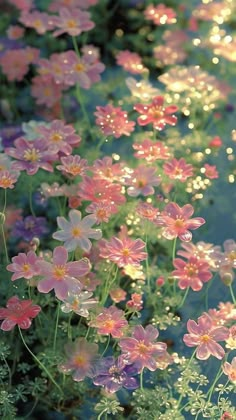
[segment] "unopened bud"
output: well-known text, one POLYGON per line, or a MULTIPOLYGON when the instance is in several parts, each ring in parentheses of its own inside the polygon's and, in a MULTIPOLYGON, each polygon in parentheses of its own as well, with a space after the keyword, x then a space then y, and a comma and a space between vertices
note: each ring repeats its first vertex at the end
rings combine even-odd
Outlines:
POLYGON ((1 212, 0 213, 0 225, 3 225, 5 222, 5 214, 1 212))
POLYGON ((233 278, 232 274, 229 272, 227 273, 223 273, 225 274, 221 275, 222 282, 227 286, 230 286, 232 284, 233 278))

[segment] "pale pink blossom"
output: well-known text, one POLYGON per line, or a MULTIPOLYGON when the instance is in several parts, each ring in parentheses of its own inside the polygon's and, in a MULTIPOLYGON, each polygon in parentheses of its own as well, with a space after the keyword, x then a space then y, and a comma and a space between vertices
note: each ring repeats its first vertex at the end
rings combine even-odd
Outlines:
POLYGON ((230 381, 236 384, 236 357, 234 357, 231 363, 227 362, 226 361, 223 365, 223 370, 224 372, 228 377, 230 381))
POLYGON ((20 22, 23 23, 26 27, 35 29, 35 30, 38 34, 42 35, 49 31, 54 29, 55 26, 53 22, 53 17, 45 12, 41 12, 37 10, 33 10, 35 11, 24 11, 21 15, 19 19, 20 22))
POLYGON ((177 107, 175 105, 171 105, 164 108, 164 99, 162 96, 158 96, 153 99, 152 104, 135 104, 134 109, 142 115, 138 119, 138 124, 142 126, 152 123, 154 128, 155 129, 160 131, 164 129, 167 124, 172 126, 176 125, 177 121, 177 117, 173 114, 177 111, 177 107))
POLYGON ((62 96, 62 90, 60 85, 56 83, 52 76, 50 74, 46 74, 44 75, 39 75, 32 78, 31 90, 31 94, 35 99, 37 104, 40 105, 46 105, 46 107, 50 108, 52 107, 59 102, 62 96))
POLYGON ((126 298, 127 292, 121 288, 115 288, 111 290, 110 291, 110 296, 113 301, 113 302, 118 303, 125 300, 126 298))
POLYGON ((125 51, 120 51, 116 56, 116 60, 118 65, 122 66, 125 70, 133 74, 141 74, 148 71, 149 70, 143 66, 141 58, 137 53, 132 52, 128 50, 123 50, 125 51))
POLYGON ((121 137, 123 135, 129 136, 134 130, 135 122, 128 120, 128 116, 127 112, 122 110, 121 107, 115 107, 110 104, 103 107, 98 105, 96 108, 97 111, 93 114, 96 116, 96 125, 100 128, 104 135, 111 135, 117 138, 121 137))
POLYGON ((114 306, 110 306, 110 307, 102 309, 102 312, 94 319, 88 324, 92 327, 97 328, 97 333, 103 335, 107 335, 111 334, 112 337, 117 338, 123 337, 128 325, 128 321, 125 318, 125 314, 123 310, 118 309, 114 306))
POLYGON ((190 177, 193 175, 193 167, 191 164, 187 164, 184 158, 180 158, 179 160, 175 158, 174 157, 171 161, 165 162, 163 166, 164 172, 171 179, 179 180, 180 182, 184 182, 190 177))
POLYGON ((129 264, 134 265, 138 265, 141 261, 146 259, 147 253, 144 251, 145 247, 145 243, 141 239, 137 239, 133 240, 131 238, 127 237, 120 239, 116 237, 112 237, 110 241, 104 240, 100 241, 100 256, 113 262, 119 266, 117 267, 123 267, 129 264))
POLYGON ((125 203, 126 199, 122 190, 122 186, 118 184, 112 183, 108 180, 96 178, 92 178, 86 175, 85 174, 82 181, 79 185, 79 191, 78 193, 79 197, 87 201, 90 201, 96 203, 103 202, 104 200, 108 202, 112 207, 116 207, 125 203))
POLYGON ((52 34, 56 37, 65 33, 66 33, 72 36, 78 36, 83 32, 91 30, 95 25, 90 19, 90 13, 86 11, 82 11, 77 8, 70 9, 65 7, 61 7, 63 8, 59 8, 59 16, 53 16, 52 20, 55 27, 59 28, 52 34))
POLYGON ((40 275, 44 278, 40 280, 37 286, 39 292, 43 293, 47 293, 53 289, 54 289, 56 297, 61 300, 67 299, 68 294, 71 290, 75 290, 79 291, 82 289, 82 285, 80 283, 79 278, 85 275, 90 271, 91 267, 90 263, 88 259, 82 259, 78 261, 67 262, 68 260, 68 252, 64 247, 60 246, 54 249, 53 254, 52 263, 42 260, 38 261, 37 265, 38 265, 40 271, 40 275))
POLYGON ((215 179, 219 177, 219 174, 217 170, 215 165, 204 164, 204 172, 203 172, 207 178, 211 179, 215 179))
POLYGON ((187 242, 191 241, 192 237, 192 233, 188 229, 194 230, 198 228, 204 224, 205 220, 200 217, 190 219, 194 211, 193 205, 188 204, 184 205, 182 208, 177 204, 173 202, 167 204, 167 205, 161 214, 156 218, 155 223, 159 226, 165 226, 162 234, 166 239, 171 240, 175 238, 179 237, 180 240, 187 242))
POLYGON ((184 343, 189 347, 193 347, 197 346, 196 357, 200 360, 206 360, 212 355, 220 360, 224 358, 225 352, 222 346, 217 342, 226 340, 229 336, 229 330, 225 327, 215 327, 215 326, 210 316, 206 313, 198 318, 198 324, 193 320, 188 320, 187 327, 189 334, 185 334, 183 338, 184 343))
POLYGON ((137 206, 136 208, 137 214, 143 218, 148 220, 153 221, 159 213, 160 213, 158 208, 156 208, 149 203, 145 202, 140 202, 137 206))
POLYGON ((172 273, 173 277, 178 280, 178 285, 181 289, 185 289, 191 287, 193 291, 198 291, 202 289, 204 283, 208 282, 212 277, 212 273, 209 271, 210 267, 206 261, 202 261, 196 257, 192 256, 186 261, 178 258, 174 259, 173 264, 175 269, 172 273))
POLYGON ((136 325, 133 330, 132 336, 127 338, 121 338, 119 342, 122 352, 129 362, 130 363, 136 363, 139 365, 140 371, 145 367, 151 371, 155 371, 157 368, 157 358, 162 356, 165 352, 167 347, 165 343, 155 341, 159 334, 158 330, 151 325, 147 325, 145 329, 140 325, 136 325))
POLYGON ((155 25, 157 25, 172 24, 176 22, 176 14, 174 10, 174 9, 165 6, 165 4, 161 3, 156 6, 156 7, 152 4, 149 5, 144 11, 144 15, 147 20, 152 20, 155 25))
POLYGON ((8 265, 7 265, 6 269, 9 271, 14 273, 11 278, 12 282, 20 278, 30 279, 35 276, 39 275, 40 271, 38 266, 37 263, 40 259, 40 258, 36 256, 35 252, 31 251, 26 254, 22 253, 20 253, 16 256, 12 258, 12 263, 8 265))
POLYGON ((69 124, 65 124, 65 122, 61 120, 54 120, 50 123, 50 127, 46 126, 39 126, 38 130, 40 137, 48 142, 48 149, 54 153, 62 152, 64 154, 68 155, 72 153, 73 147, 78 146, 81 140, 81 137, 75 133, 75 130, 73 126, 69 124))
POLYGON ((134 311, 141 311, 143 308, 143 303, 142 294, 137 293, 133 293, 132 295, 131 293, 131 298, 126 304, 129 309, 129 310, 134 311))
POLYGON ((161 181, 161 177, 156 175, 156 168, 152 167, 148 167, 145 165, 141 165, 131 171, 129 175, 125 176, 125 183, 128 187, 127 189, 127 193, 129 196, 136 197, 140 194, 144 196, 153 195, 155 191, 154 186, 158 186, 161 181))
POLYGON ((15 171, 1 170, 0 171, 0 188, 7 189, 12 189, 16 186, 14 184, 16 183, 20 175, 20 172, 15 171))
POLYGON ((170 153, 168 147, 163 144, 163 143, 158 141, 154 142, 148 139, 144 139, 142 143, 134 143, 132 147, 137 151, 134 154, 135 157, 139 159, 145 159, 146 162, 149 163, 155 162, 157 160, 165 160, 170 158, 170 153))
POLYGON ((69 222, 63 217, 57 217, 57 221, 58 225, 61 230, 53 234, 53 238, 64 242, 65 247, 68 251, 72 251, 79 247, 86 252, 89 252, 92 246, 92 244, 89 238, 100 239, 102 235, 101 229, 93 229, 90 227, 96 223, 96 217, 92 215, 86 216, 82 219, 80 211, 73 209, 69 211, 69 222))
POLYGON ((25 29, 18 25, 10 25, 7 30, 7 34, 9 39, 14 40, 18 39, 23 37, 24 35, 25 29))
POLYGON ((57 165, 56 168, 61 171, 74 177, 79 175, 83 176, 88 168, 88 163, 86 159, 80 159, 82 158, 78 155, 73 155, 75 156, 69 155, 71 156, 61 157, 61 165, 57 165))

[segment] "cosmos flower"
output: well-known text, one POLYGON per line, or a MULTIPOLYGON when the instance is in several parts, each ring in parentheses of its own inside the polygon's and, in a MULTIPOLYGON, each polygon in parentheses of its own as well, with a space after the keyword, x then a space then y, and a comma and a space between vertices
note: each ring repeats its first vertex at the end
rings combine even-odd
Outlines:
POLYGON ((89 325, 97 329, 97 334, 107 335, 111 334, 112 337, 117 338, 124 336, 124 332, 128 325, 128 323, 124 316, 124 311, 117 309, 114 305, 107 308, 103 308, 101 314, 97 315, 95 319, 90 322, 89 325))
POLYGON ((92 215, 86 216, 82 219, 80 211, 73 209, 69 213, 69 222, 63 217, 57 217, 57 221, 58 225, 61 230, 53 234, 53 238, 64 242, 64 246, 68 251, 72 251, 79 247, 85 251, 85 252, 89 252, 92 246, 92 244, 89 238, 100 239, 102 235, 101 229, 93 229, 90 227, 96 223, 96 217, 92 215))
POLYGON ((188 242, 192 240, 192 234, 188 229, 194 230, 202 226, 205 222, 204 218, 199 217, 190 219, 194 211, 193 205, 187 204, 182 207, 182 208, 177 204, 173 202, 168 203, 163 212, 155 218, 155 223, 159 226, 165 226, 162 234, 166 239, 171 240, 175 238, 179 237, 180 240, 188 242))
POLYGON ((93 293, 86 290, 84 291, 76 291, 72 289, 68 293, 67 297, 62 301, 64 302, 61 306, 61 308, 62 312, 67 313, 73 312, 77 314, 86 318, 90 317, 89 316, 89 309, 91 309, 95 307, 98 303, 97 299, 92 298, 93 294, 93 293))
POLYGON ((113 262, 119 266, 117 267, 123 267, 129 264, 134 265, 139 265, 139 262, 146 259, 147 253, 144 251, 145 247, 145 243, 141 239, 137 239, 133 240, 128 237, 121 239, 116 237, 112 237, 110 241, 104 240, 100 242, 100 256, 109 260, 113 262))
POLYGON ((68 258, 68 254, 67 250, 63 246, 59 246, 54 249, 53 254, 53 258, 52 263, 42 260, 38 262, 38 266, 40 270, 40 275, 44 277, 39 282, 37 286, 38 290, 42 293, 47 293, 53 289, 58 299, 62 300, 66 299, 70 290, 75 289, 81 290, 82 286, 78 279, 86 274, 90 271, 91 267, 90 263, 88 259, 82 259, 79 261, 67 262, 68 258))
POLYGON ((55 27, 60 28, 52 34, 56 37, 65 33, 66 33, 72 36, 78 36, 83 32, 91 30, 95 25, 90 19, 90 13, 85 11, 81 11, 81 10, 77 8, 69 9, 65 7, 59 7, 59 16, 53 16, 52 21, 55 27))
POLYGON ((229 336, 229 330, 225 327, 216 327, 213 322, 210 316, 206 313, 198 318, 198 324, 193 320, 188 320, 187 327, 189 334, 185 334, 183 338, 184 343, 189 347, 193 347, 197 346, 196 357, 200 360, 206 360, 212 355, 217 358, 221 360, 224 356, 225 352, 222 346, 218 344, 218 341, 222 341, 226 340, 229 336))
POLYGON ((13 329, 17 325, 22 329, 28 329, 31 325, 31 318, 35 318, 41 310, 40 306, 32 304, 34 303, 30 300, 20 300, 18 296, 14 296, 9 299, 7 303, 6 308, 0 308, 0 319, 4 320, 1 324, 0 328, 4 331, 9 331, 13 329))
POLYGON ((127 112, 122 110, 121 107, 115 107, 109 104, 105 106, 97 106, 96 109, 97 110, 94 114, 96 117, 96 124, 100 129, 104 135, 111 135, 115 137, 115 138, 119 138, 123 135, 128 136, 134 131, 135 122, 128 120, 128 116, 127 112))
POLYGON ((85 338, 81 337, 76 339, 73 343, 70 343, 65 346, 65 352, 68 358, 67 361, 59 365, 59 370, 66 374, 71 373, 74 380, 78 382, 82 381, 86 376, 90 377, 94 375, 94 368, 95 364, 98 359, 98 344, 88 342, 85 338))
POLYGON ((145 195, 143 196, 153 195, 155 191, 153 186, 158 186, 161 181, 161 177, 156 175, 156 168, 150 167, 145 166, 147 165, 141 165, 136 168, 132 170, 130 174, 124 177, 125 179, 125 184, 128 185, 127 192, 128 196, 136 197, 139 195, 145 195))
POLYGON ((136 389, 139 385, 137 379, 132 376, 138 373, 138 368, 133 364, 128 364, 122 356, 120 356, 116 359, 110 355, 109 357, 103 358, 99 361, 95 371, 95 375, 93 378, 93 384, 103 386, 106 392, 112 393, 116 392, 123 387, 130 390, 136 389))
POLYGON ((183 260, 178 258, 174 259, 173 264, 176 269, 172 272, 172 276, 178 280, 178 285, 181 289, 185 289, 191 287, 193 291, 198 291, 202 289, 203 283, 208 282, 212 277, 212 273, 208 270, 210 269, 209 264, 205 261, 198 258, 194 256, 190 256, 187 262, 183 260))
POLYGON ((184 158, 181 158, 178 160, 174 158, 171 161, 165 162, 163 166, 164 172, 171 179, 179 180, 180 182, 184 182, 188 179, 187 178, 193 175, 193 167, 191 164, 187 164, 184 158))
POLYGON ((119 344, 124 355, 129 363, 136 363, 139 367, 139 372, 145 367, 154 372, 157 368, 156 358, 164 354, 167 347, 165 343, 155 341, 159 334, 158 330, 151 325, 146 326, 145 329, 140 325, 136 325, 133 330, 132 337, 126 338, 121 338, 118 344, 119 344))
POLYGON ((35 252, 31 251, 26 254, 22 253, 20 253, 16 256, 12 258, 12 263, 5 268, 9 271, 14 273, 11 278, 12 282, 20 278, 30 279, 35 276, 39 275, 40 270, 38 266, 37 265, 38 260, 39 262, 39 257, 36 256, 35 252))
POLYGON ((132 147, 137 151, 133 155, 138 159, 145 159, 146 162, 149 163, 155 162, 157 160, 165 160, 170 158, 170 153, 168 147, 166 146, 161 142, 160 141, 154 142, 148 139, 144 139, 141 143, 134 143, 132 147))
POLYGON ((135 104, 134 109, 142 115, 138 119, 138 124, 142 126, 148 125, 152 122, 154 129, 161 131, 165 128, 166 124, 174 126, 177 121, 177 117, 173 114, 177 111, 177 107, 173 105, 164 107, 164 99, 162 96, 158 96, 153 99, 152 104, 135 104))

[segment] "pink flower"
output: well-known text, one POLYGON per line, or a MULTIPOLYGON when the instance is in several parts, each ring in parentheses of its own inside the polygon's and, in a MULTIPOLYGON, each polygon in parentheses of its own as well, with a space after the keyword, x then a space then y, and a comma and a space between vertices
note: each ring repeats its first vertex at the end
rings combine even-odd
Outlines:
POLYGON ((161 215, 157 216, 155 223, 159 226, 164 226, 164 230, 162 234, 166 239, 171 240, 175 238, 179 237, 180 240, 187 242, 191 241, 192 237, 192 233, 188 229, 194 230, 198 228, 205 223, 204 219, 200 217, 190 219, 194 211, 193 205, 187 204, 182 207, 182 208, 175 203, 171 201, 165 208, 161 215))
POLYGON ((203 262, 204 261, 208 263, 212 271, 216 271, 218 269, 219 265, 219 259, 221 256, 220 248, 219 246, 215 246, 212 244, 201 241, 194 244, 191 242, 186 243, 184 242, 181 243, 181 248, 184 248, 177 251, 177 254, 187 259, 192 256, 196 257, 203 262))
POLYGON ((167 162, 165 162, 163 166, 164 172, 171 179, 180 180, 178 181, 184 182, 188 179, 187 178, 193 175, 193 167, 191 164, 187 164, 184 158, 181 158, 178 160, 174 158, 171 161, 167 162))
POLYGON ((85 275, 90 271, 91 267, 90 263, 88 259, 82 259, 79 261, 67 262, 68 258, 68 252, 63 246, 59 246, 54 249, 53 254, 53 260, 52 264, 46 261, 38 261, 38 266, 40 271, 40 275, 43 276, 43 279, 39 281, 37 287, 40 293, 47 293, 53 289, 54 289, 57 298, 61 300, 66 299, 70 290, 81 290, 82 286, 78 279, 79 278, 85 275))
POLYGON ((42 35, 51 30, 55 27, 52 16, 46 13, 35 10, 33 11, 24 11, 21 15, 19 21, 25 25, 26 27, 35 29, 38 34, 42 35))
POLYGON ((89 316, 89 309, 94 308, 98 303, 97 299, 92 298, 93 293, 88 291, 79 291, 73 290, 69 292, 68 291, 68 296, 62 301, 64 302, 62 306, 61 307, 62 312, 66 313, 70 313, 72 311, 77 314, 86 318, 90 317, 89 316))
POLYGON ((204 167, 205 170, 204 171, 205 176, 210 179, 215 179, 219 177, 219 174, 217 170, 215 165, 213 165, 205 164, 204 167))
POLYGON ((124 290, 120 288, 116 288, 111 290, 110 291, 110 296, 113 301, 113 302, 118 303, 125 300, 126 298, 127 292, 124 290))
POLYGON ((219 136, 215 136, 209 143, 208 146, 211 147, 215 148, 217 149, 221 147, 223 143, 221 138, 219 136))
POLYGON ((79 175, 82 176, 88 168, 88 164, 87 160, 83 159, 78 155, 73 156, 71 154, 70 156, 62 157, 61 160, 62 165, 60 165, 56 166, 57 169, 68 174, 73 176, 74 177, 79 175))
POLYGON ((42 139, 38 139, 34 141, 30 141, 22 137, 20 137, 14 141, 14 147, 10 147, 5 149, 5 153, 13 157, 19 161, 12 164, 12 169, 21 170, 26 170, 28 175, 33 175, 41 168, 48 171, 53 172, 53 167, 51 163, 52 161, 56 160, 57 156, 52 152, 48 150, 48 146, 47 141, 42 139))
POLYGON ((169 159, 170 155, 168 147, 162 144, 164 143, 160 142, 154 142, 148 139, 144 139, 142 143, 133 143, 133 148, 138 151, 134 153, 134 156, 139 159, 145 159, 146 163, 150 163, 154 162, 159 159, 162 160, 169 159))
POLYGON ((133 74, 141 74, 148 71, 148 69, 144 67, 142 63, 141 58, 137 53, 130 52, 129 50, 125 50, 119 52, 116 57, 117 64, 121 66, 127 71, 133 74))
POLYGON ((57 221, 58 225, 62 230, 57 232, 53 234, 53 238, 61 241, 65 241, 64 246, 68 251, 72 251, 79 247, 86 252, 89 252, 92 246, 92 244, 89 238, 100 239, 102 235, 101 229, 92 229, 91 226, 96 223, 96 218, 92 215, 86 216, 81 220, 81 212, 74 209, 69 211, 69 222, 63 217, 57 217, 57 221))
POLYGON ((221 360, 224 356, 225 352, 222 346, 217 343, 218 341, 222 341, 226 340, 229 336, 229 330, 225 327, 215 327, 213 322, 210 316, 206 313, 198 318, 198 324, 193 320, 188 320, 187 325, 187 329, 190 334, 185 334, 183 338, 184 343, 189 347, 193 347, 197 346, 196 357, 200 360, 206 360, 212 355, 221 360))
POLYGON ((59 366, 60 371, 66 374, 68 373, 72 373, 72 376, 75 381, 82 381, 86 376, 90 377, 93 376, 95 362, 98 360, 98 345, 94 343, 87 342, 85 338, 81 337, 75 340, 75 342, 67 344, 65 348, 66 355, 68 356, 68 360, 64 363, 59 366))
POLYGON ((126 200, 124 195, 122 192, 122 186, 118 184, 111 183, 110 181, 103 179, 96 178, 92 178, 88 176, 84 176, 82 181, 79 185, 79 197, 87 201, 90 201, 96 203, 107 201, 112 208, 118 205, 122 205, 126 200))
POLYGON ((37 265, 38 260, 39 262, 39 257, 36 256, 35 252, 31 251, 26 254, 22 253, 20 253, 16 256, 12 258, 12 264, 10 264, 5 268, 9 271, 14 273, 10 280, 14 281, 20 278, 30 279, 35 276, 39 275, 40 270, 39 269, 37 265))
POLYGON ((172 276, 178 280, 178 285, 181 289, 185 289, 191 287, 193 291, 198 291, 202 289, 203 283, 208 282, 212 278, 212 274, 209 270, 209 265, 206 261, 202 261, 195 256, 191 256, 187 262, 183 260, 178 258, 173 260, 173 264, 176 269, 172 272, 172 276))
POLYGON ((60 28, 52 34, 56 37, 64 33, 66 33, 72 36, 78 36, 83 32, 91 30, 95 25, 90 19, 90 13, 85 11, 80 10, 75 8, 71 9, 62 7, 63 8, 59 8, 59 17, 55 16, 52 19, 54 26, 60 28))
POLYGON ((45 74, 47 75, 40 75, 36 76, 32 79, 31 92, 32 96, 36 99, 36 103, 39 105, 45 105, 49 108, 53 107, 53 106, 59 102, 62 96, 62 90, 60 85, 55 82, 53 78, 50 74, 45 74))
POLYGON ((117 211, 117 209, 113 204, 113 206, 106 200, 96 203, 92 203, 86 208, 86 212, 91 213, 96 217, 96 224, 104 223, 108 223, 110 218, 113 213, 114 215, 117 211))
POLYGON ((158 330, 151 325, 147 325, 145 329, 140 325, 135 326, 131 337, 127 338, 123 338, 119 341, 119 345, 124 355, 130 363, 137 363, 140 367, 140 371, 145 367, 154 372, 157 368, 157 364, 156 359, 161 356, 165 353, 167 347, 165 343, 155 341, 159 334, 158 330))
POLYGON ((138 119, 139 125, 144 126, 148 124, 152 123, 154 128, 160 131, 164 129, 167 124, 174 126, 177 121, 177 117, 171 114, 177 111, 177 107, 173 105, 167 107, 163 107, 164 102, 164 98, 162 96, 158 96, 153 99, 152 104, 135 104, 134 109, 142 115, 138 119))
POLYGON ((9 331, 13 329, 17 325, 22 329, 28 329, 31 325, 31 318, 35 318, 41 310, 40 306, 32 304, 34 303, 30 300, 20 300, 17 296, 13 296, 8 300, 6 309, 4 308, 0 308, 0 320, 5 319, 2 323, 0 328, 4 331, 9 331))
POLYGON ((20 10, 23 11, 27 11, 31 9, 33 6, 33 1, 31 0, 10 0, 8 1, 20 10))
POLYGON ((140 239, 132 240, 131 238, 127 237, 120 239, 116 237, 112 237, 110 241, 102 240, 100 246, 100 256, 109 260, 113 262, 119 266, 117 267, 123 267, 129 264, 134 265, 138 265, 140 261, 145 260, 148 254, 144 251, 145 247, 145 243, 140 239))
POLYGON ((14 184, 16 183, 19 177, 20 173, 15 171, 2 170, 1 172, 0 170, 0 188, 7 189, 12 189, 16 186, 14 184))
POLYGON ((75 128, 71 125, 66 125, 63 121, 59 120, 55 120, 51 122, 50 127, 43 126, 39 126, 38 129, 41 138, 47 140, 48 144, 48 148, 51 152, 56 153, 61 152, 67 155, 72 154, 73 147, 77 146, 81 141, 81 137, 75 133, 75 128))
POLYGON ((143 304, 142 295, 137 293, 133 293, 131 296, 131 299, 126 303, 127 307, 133 311, 141 311, 143 308, 143 304))
POLYGON ((163 4, 162 3, 155 7, 153 4, 150 4, 144 12, 146 19, 151 20, 153 21, 155 25, 157 25, 172 24, 176 22, 176 15, 175 11, 171 8, 167 7, 163 4))
POLYGON ((110 104, 103 107, 98 105, 96 108, 97 111, 93 114, 97 117, 96 119, 96 123, 102 131, 104 135, 111 135, 117 138, 121 137, 123 135, 129 136, 134 130, 135 122, 128 120, 128 116, 126 111, 124 111, 119 107, 115 107, 110 104))
POLYGON ((14 40, 21 38, 24 36, 24 32, 25 32, 24 28, 23 28, 18 25, 10 25, 7 30, 7 34, 9 39, 14 40))
POLYGON ((38 51, 34 48, 29 47, 24 49, 15 49, 7 50, 0 58, 0 65, 2 68, 3 73, 4 73, 9 81, 21 81, 28 72, 30 63, 36 60, 36 55, 38 55, 38 51))
POLYGON ((234 357, 231 363, 227 362, 226 361, 223 365, 223 370, 226 375, 228 375, 229 380, 234 383, 236 384, 236 357, 234 357))
POLYGON ((114 306, 110 306, 109 308, 103 308, 101 313, 93 320, 88 324, 91 326, 97 328, 97 334, 107 335, 111 334, 111 336, 115 338, 119 338, 124 335, 124 331, 128 325, 128 323, 124 315, 124 311, 118 309, 114 306))
POLYGON ((140 202, 136 208, 136 210, 137 214, 143 218, 151 221, 155 220, 155 219, 159 213, 160 213, 158 208, 153 207, 150 203, 142 202, 140 202))
POLYGON ((96 159, 93 164, 91 168, 91 170, 93 173, 93 178, 100 179, 104 179, 111 182, 117 181, 121 181, 120 180, 123 173, 123 168, 121 163, 113 163, 113 161, 111 157, 110 156, 106 156, 101 159, 96 159))
POLYGON ((145 165, 141 165, 133 170, 130 175, 125 176, 125 184, 129 186, 127 190, 127 193, 129 196, 136 197, 140 194, 146 196, 153 195, 155 191, 153 186, 157 186, 160 184, 161 180, 160 176, 155 175, 156 169, 152 167, 148 167, 145 165))

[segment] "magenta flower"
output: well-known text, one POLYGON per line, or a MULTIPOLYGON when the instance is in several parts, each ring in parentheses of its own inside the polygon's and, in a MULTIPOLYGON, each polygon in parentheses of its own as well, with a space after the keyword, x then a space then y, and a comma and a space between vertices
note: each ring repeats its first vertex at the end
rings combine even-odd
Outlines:
POLYGON ((156 168, 148 167, 145 165, 141 165, 133 170, 131 174, 125 177, 125 184, 129 186, 127 190, 127 193, 129 196, 136 197, 140 194, 146 196, 153 195, 155 191, 153 187, 159 185, 162 179, 154 173, 156 173, 156 168))
POLYGON ((22 253, 20 253, 16 256, 12 258, 12 264, 10 264, 5 268, 9 271, 14 273, 11 278, 12 282, 20 278, 30 279, 35 276, 39 275, 40 270, 37 264, 37 263, 40 259, 36 256, 35 252, 31 251, 26 254, 22 253))
POLYGON ((55 153, 48 150, 48 142, 42 139, 38 139, 34 141, 30 141, 25 139, 22 137, 15 140, 14 145, 16 147, 10 147, 5 149, 5 153, 18 160, 18 162, 13 162, 12 169, 20 170, 26 170, 28 175, 34 175, 40 168, 48 171, 53 172, 53 167, 51 162, 56 160, 57 156, 55 153))
POLYGON ((167 107, 163 107, 164 102, 164 98, 162 96, 158 96, 153 99, 152 104, 135 104, 134 109, 142 115, 138 119, 139 125, 144 126, 148 124, 152 123, 154 128, 160 131, 164 129, 167 124, 174 126, 177 121, 177 117, 173 114, 177 111, 177 107, 173 105, 167 107))
POLYGON ((224 372, 228 377, 230 381, 236 384, 236 357, 234 357, 231 363, 227 362, 226 361, 223 365, 223 370, 224 372))
POLYGON ((129 363, 137 363, 139 366, 139 372, 145 367, 154 372, 157 368, 157 358, 165 353, 167 346, 165 343, 155 341, 159 334, 158 330, 151 325, 147 325, 145 329, 140 325, 134 326, 132 337, 127 338, 123 338, 119 341, 119 345, 121 349, 129 363))
POLYGON ((65 352, 68 357, 68 361, 60 365, 59 368, 63 373, 72 373, 72 376, 75 381, 82 381, 86 376, 91 377, 94 375, 94 368, 95 364, 98 359, 98 345, 94 343, 87 342, 85 338, 81 337, 77 339, 76 338, 75 342, 67 344, 65 347, 65 352))
POLYGON ((96 124, 100 129, 104 135, 111 135, 117 138, 121 137, 123 135, 129 136, 134 130, 135 122, 128 120, 128 115, 126 111, 124 111, 119 107, 115 107, 110 104, 103 107, 98 105, 96 108, 97 111, 93 114, 97 117, 96 120, 96 124))
POLYGON ((166 239, 171 240, 175 238, 179 237, 180 240, 187 242, 191 241, 192 237, 192 233, 188 229, 194 230, 198 228, 205 223, 204 219, 200 217, 190 219, 194 211, 193 205, 187 204, 181 208, 177 203, 172 202, 167 205, 162 213, 156 218, 155 223, 159 226, 165 226, 162 234, 166 239))
POLYGON ((210 268, 209 264, 205 261, 198 258, 194 256, 190 256, 187 262, 179 258, 174 259, 173 264, 176 269, 172 272, 172 276, 178 280, 178 285, 181 289, 185 289, 191 287, 193 291, 198 291, 202 289, 203 283, 208 282, 212 278, 212 274, 209 270, 210 268))
POLYGON ((145 247, 145 243, 140 239, 132 240, 131 238, 127 237, 120 239, 116 237, 112 237, 110 241, 101 241, 100 248, 100 256, 114 262, 119 267, 123 267, 129 264, 132 265, 139 265, 139 262, 146 259, 147 253, 144 251, 145 247))
POLYGON ((34 303, 30 300, 20 300, 17 296, 13 296, 8 300, 6 308, 0 308, 0 320, 5 319, 2 323, 0 328, 4 331, 9 331, 13 329, 17 325, 22 329, 28 329, 31 325, 31 318, 35 318, 41 310, 40 306, 32 304, 34 303))
POLYGON ((101 229, 93 229, 90 227, 96 223, 96 217, 92 215, 86 216, 81 220, 81 212, 74 209, 69 211, 69 222, 63 217, 57 217, 57 221, 58 225, 62 230, 57 232, 53 234, 53 238, 65 242, 64 245, 68 251, 72 251, 79 247, 86 252, 89 252, 92 246, 92 244, 89 238, 100 239, 102 235, 101 229))
POLYGON ((54 25, 60 29, 57 30, 52 34, 56 37, 64 33, 66 33, 72 36, 76 36, 81 34, 83 32, 91 30, 95 25, 90 19, 90 12, 82 11, 78 9, 74 8, 70 10, 71 9, 63 7, 59 9, 59 17, 55 16, 51 18, 54 25))
POLYGON ((171 161, 167 162, 163 165, 164 173, 171 179, 179 180, 180 182, 184 182, 188 179, 187 178, 193 175, 193 167, 191 164, 187 164, 184 158, 181 158, 178 160, 174 158, 171 161))
POLYGON ((82 289, 82 286, 78 279, 80 277, 84 276, 90 271, 91 267, 90 263, 88 259, 82 259, 79 261, 67 262, 68 258, 68 252, 63 246, 59 246, 54 249, 53 254, 53 260, 52 264, 46 261, 38 261, 38 266, 40 270, 40 275, 45 277, 38 283, 37 287, 40 293, 47 293, 53 289, 58 299, 63 300, 67 298, 69 291, 73 289, 80 290, 82 289))
POLYGON ((128 323, 124 316, 124 311, 118 309, 114 306, 110 306, 109 308, 103 308, 101 313, 93 320, 88 324, 93 327, 97 328, 97 334, 107 335, 111 334, 115 338, 119 338, 123 336, 124 332, 128 325, 128 323))
POLYGON ((229 336, 229 330, 225 327, 216 327, 213 321, 210 316, 206 313, 198 318, 198 324, 193 320, 188 320, 187 325, 187 329, 190 334, 185 334, 183 338, 184 343, 189 347, 193 347, 197 346, 196 357, 200 360, 206 360, 212 355, 221 360, 224 356, 225 352, 222 346, 217 343, 218 341, 222 341, 226 340, 229 336))

